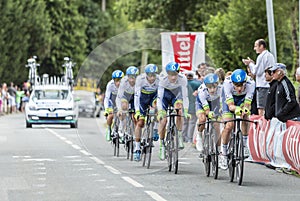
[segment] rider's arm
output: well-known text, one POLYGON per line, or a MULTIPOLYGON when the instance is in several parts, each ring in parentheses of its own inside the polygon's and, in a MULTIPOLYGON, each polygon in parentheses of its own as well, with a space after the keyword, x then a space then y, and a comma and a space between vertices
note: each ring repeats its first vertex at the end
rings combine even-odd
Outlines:
POLYGON ((162 110, 163 108, 162 101, 164 92, 163 81, 163 76, 160 76, 159 79, 159 84, 157 94, 157 107, 158 111, 162 110))
POLYGON ((244 102, 244 107, 245 107, 250 110, 251 106, 251 104, 255 91, 255 82, 251 77, 250 79, 249 75, 246 83, 246 89, 247 91, 244 102))
POLYGON ((181 84, 182 91, 183 101, 183 105, 184 109, 188 109, 189 105, 188 92, 187 78, 184 76, 182 80, 182 86, 181 84))
POLYGON ((104 106, 105 110, 107 108, 109 108, 109 100, 111 96, 112 92, 112 84, 113 80, 112 80, 109 82, 108 83, 106 87, 106 89, 104 101, 104 106))
POLYGON ((230 80, 229 76, 227 79, 225 79, 223 86, 223 92, 225 97, 224 98, 225 103, 228 105, 230 111, 235 111, 235 107, 236 108, 234 104, 234 101, 232 93, 233 91, 233 87, 230 81, 230 80))
POLYGON ((124 95, 125 88, 125 84, 126 80, 124 78, 126 77, 123 77, 120 82, 120 84, 117 95, 116 100, 116 104, 118 111, 121 111, 122 109, 122 99, 124 95))

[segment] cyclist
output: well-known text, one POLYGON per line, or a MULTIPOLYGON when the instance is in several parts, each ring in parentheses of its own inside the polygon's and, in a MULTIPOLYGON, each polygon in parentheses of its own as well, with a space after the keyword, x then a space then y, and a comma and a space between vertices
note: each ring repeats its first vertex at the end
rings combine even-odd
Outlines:
MULTIPOLYGON (((175 109, 179 109, 179 115, 182 115, 182 108, 185 119, 191 117, 188 113, 188 106, 189 104, 187 90, 187 78, 183 74, 179 74, 180 69, 180 65, 175 62, 171 62, 166 65, 166 69, 167 75, 161 74, 159 81, 158 93, 157 104, 158 113, 157 118, 159 121, 159 126, 158 130, 160 137, 160 146, 159 157, 162 161, 165 159, 165 146, 164 142, 166 127, 167 120, 166 115, 166 111, 169 105, 173 105, 175 109)), ((176 124, 178 129, 179 143, 179 148, 182 149, 184 148, 182 134, 182 128, 183 118, 176 118, 176 124)))
POLYGON ((104 100, 104 106, 105 110, 104 114, 107 118, 107 123, 108 127, 106 131, 106 138, 109 142, 111 139, 111 132, 110 134, 113 117, 113 111, 115 106, 116 108, 116 104, 115 102, 119 86, 120 86, 120 81, 124 74, 121 70, 114 70, 112 74, 112 80, 107 83, 106 90, 104 100))
POLYGON ((116 100, 116 103, 118 111, 118 115, 120 119, 120 123, 119 127, 120 133, 121 143, 124 143, 123 139, 123 135, 122 131, 125 129, 124 125, 126 125, 125 119, 125 115, 123 111, 133 110, 134 108, 134 95, 136 78, 139 73, 139 71, 137 67, 133 66, 129 66, 126 70, 126 76, 124 76, 121 80, 116 100))
MULTIPOLYGON (((222 89, 221 85, 219 85, 219 78, 217 74, 213 73, 208 73, 204 78, 203 83, 198 89, 198 95, 196 99, 196 106, 198 119, 199 123, 205 123, 206 121, 206 117, 210 118, 214 118, 215 117, 220 116, 220 100, 222 89)), ((199 128, 196 140, 196 146, 197 150, 201 153, 203 152, 202 135, 202 133, 205 128, 205 124, 202 124, 199 128)), ((219 127, 220 126, 216 125, 215 126, 217 133, 219 133, 219 127)))
MULTIPOLYGON (((248 119, 250 114, 251 104, 255 90, 255 81, 251 77, 247 75, 245 71, 241 69, 236 69, 230 76, 226 78, 223 85, 222 96, 222 104, 223 120, 225 121, 233 119, 233 112, 240 115, 244 119, 248 119)), ((226 123, 221 135, 221 150, 222 154, 220 156, 220 167, 223 169, 227 169, 228 165, 227 154, 227 149, 231 131, 234 127, 234 121, 226 123)), ((242 122, 242 126, 244 149, 244 154, 246 158, 250 154, 247 146, 247 137, 248 133, 247 124, 246 122, 242 122)))
MULTIPOLYGON (((137 120, 137 124, 135 130, 135 139, 134 156, 134 160, 139 161, 141 158, 140 144, 140 140, 142 129, 144 126, 146 113, 147 109, 149 106, 154 107, 156 107, 157 90, 159 82, 159 79, 157 74, 158 70, 158 67, 154 64, 149 64, 145 66, 145 73, 142 74, 137 77, 135 89, 135 96, 134 101, 136 114, 135 115, 135 119, 137 120)), ((157 141, 159 137, 158 138, 158 133, 157 129, 154 129, 154 135, 153 137, 155 141, 157 141)))

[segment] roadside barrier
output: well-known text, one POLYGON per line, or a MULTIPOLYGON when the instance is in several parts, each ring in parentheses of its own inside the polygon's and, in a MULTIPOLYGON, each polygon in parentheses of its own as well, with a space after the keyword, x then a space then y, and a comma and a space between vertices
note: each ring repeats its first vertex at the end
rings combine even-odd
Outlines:
POLYGON ((300 175, 300 122, 294 121, 288 121, 284 123, 280 121, 276 118, 269 120, 264 119, 264 117, 260 117, 256 115, 252 115, 249 119, 258 121, 257 125, 251 124, 249 132, 248 141, 248 145, 251 155, 251 159, 255 162, 259 162, 271 165, 278 168, 285 168, 296 171, 300 175))

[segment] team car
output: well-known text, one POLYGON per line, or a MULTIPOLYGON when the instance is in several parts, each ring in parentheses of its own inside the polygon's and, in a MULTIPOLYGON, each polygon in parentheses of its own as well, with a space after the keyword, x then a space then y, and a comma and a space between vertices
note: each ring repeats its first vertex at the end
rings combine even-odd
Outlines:
POLYGON ((70 86, 65 85, 61 84, 47 84, 45 85, 36 85, 31 93, 29 101, 26 105, 25 108, 26 128, 31 128, 33 124, 69 124, 73 128, 77 128, 78 122, 78 108, 77 104, 74 99, 70 86))

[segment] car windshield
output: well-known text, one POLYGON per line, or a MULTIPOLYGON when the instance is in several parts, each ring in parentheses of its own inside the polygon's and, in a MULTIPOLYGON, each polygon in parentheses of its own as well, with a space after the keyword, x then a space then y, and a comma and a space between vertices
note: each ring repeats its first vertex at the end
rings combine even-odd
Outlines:
POLYGON ((52 89, 50 90, 35 90, 33 98, 35 98, 38 100, 53 99, 58 100, 63 100, 67 99, 68 95, 68 90, 60 90, 56 89, 52 89))

